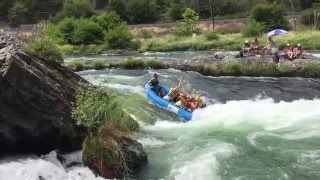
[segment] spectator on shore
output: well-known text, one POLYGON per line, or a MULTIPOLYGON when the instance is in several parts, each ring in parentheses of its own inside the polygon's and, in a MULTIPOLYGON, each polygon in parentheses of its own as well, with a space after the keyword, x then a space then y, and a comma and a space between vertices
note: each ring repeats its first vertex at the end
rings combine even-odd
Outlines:
POLYGON ((276 50, 274 49, 275 45, 275 42, 273 41, 271 35, 268 39, 266 46, 263 48, 263 53, 264 55, 272 53, 273 54, 276 50))
POLYGON ((292 60, 294 55, 293 48, 290 44, 287 44, 287 46, 284 51, 284 55, 286 59, 291 60, 292 60))
POLYGON ((242 48, 242 51, 240 52, 240 56, 243 57, 247 56, 250 52, 252 48, 252 47, 249 42, 249 40, 246 40, 242 48))
POLYGON ((293 50, 294 58, 297 58, 301 56, 303 52, 303 50, 301 44, 299 44, 295 47, 294 48, 293 50))
POLYGON ((253 50, 255 50, 259 49, 260 44, 257 37, 256 36, 252 42, 251 41, 251 46, 253 50))

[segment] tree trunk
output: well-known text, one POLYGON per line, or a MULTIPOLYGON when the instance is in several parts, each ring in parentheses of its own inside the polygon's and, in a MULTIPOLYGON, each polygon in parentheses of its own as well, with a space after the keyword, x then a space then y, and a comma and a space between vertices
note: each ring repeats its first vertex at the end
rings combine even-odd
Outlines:
POLYGON ((293 21, 294 31, 296 31, 296 21, 295 14, 294 5, 292 1, 293 0, 289 0, 291 4, 292 10, 293 21))
POLYGON ((212 31, 216 30, 215 29, 215 22, 214 17, 215 19, 215 14, 214 9, 213 0, 209 0, 210 6, 210 11, 212 23, 212 31))

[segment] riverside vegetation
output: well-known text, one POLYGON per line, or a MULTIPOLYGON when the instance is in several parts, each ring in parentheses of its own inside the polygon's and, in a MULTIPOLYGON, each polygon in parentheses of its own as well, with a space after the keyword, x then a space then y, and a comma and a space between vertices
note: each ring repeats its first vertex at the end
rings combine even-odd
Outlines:
POLYGON ((147 162, 147 155, 143 150, 141 144, 132 140, 134 133, 139 130, 139 124, 126 113, 122 104, 123 100, 119 97, 98 87, 87 89, 79 89, 76 94, 76 99, 72 114, 78 123, 87 127, 88 135, 83 144, 83 160, 86 165, 104 177, 109 178, 118 178, 129 175, 129 171, 131 172, 147 162))
MULTIPOLYGON (((242 28, 233 27, 231 26, 227 29, 210 32, 204 31, 197 26, 199 20, 203 15, 190 8, 182 9, 176 12, 181 16, 177 22, 177 26, 172 29, 171 35, 159 36, 153 32, 143 29, 138 33, 132 34, 126 22, 130 22, 128 17, 124 18, 117 8, 112 8, 116 3, 112 1, 109 9, 95 13, 91 10, 83 10, 81 3, 74 0, 65 3, 60 14, 64 14, 56 20, 52 19, 46 27, 45 32, 51 45, 56 44, 64 55, 69 55, 86 54, 90 53, 97 54, 102 53, 107 50, 117 49, 136 50, 140 52, 151 51, 173 51, 196 50, 222 49, 229 50, 240 50, 244 41, 249 38, 254 37, 259 37, 264 44, 266 39, 263 34, 275 28, 281 28, 289 30, 293 28, 291 20, 286 17, 286 7, 282 4, 258 4, 251 10, 247 12, 248 21, 246 27, 242 28), (84 16, 80 16, 75 12, 69 12, 70 7, 76 7, 86 12, 84 16), (265 14, 273 14, 273 16, 268 16, 265 14), (196 39, 192 36, 196 34, 196 39)), ((302 44, 305 49, 320 49, 320 43, 316 40, 320 37, 320 33, 317 31, 319 24, 319 17, 311 14, 318 14, 319 9, 316 2, 311 10, 304 11, 301 22, 306 26, 299 26, 299 31, 293 31, 288 36, 276 38, 275 40, 280 49, 287 43, 296 44, 302 44)), ((80 0, 83 3, 87 0, 80 0)))

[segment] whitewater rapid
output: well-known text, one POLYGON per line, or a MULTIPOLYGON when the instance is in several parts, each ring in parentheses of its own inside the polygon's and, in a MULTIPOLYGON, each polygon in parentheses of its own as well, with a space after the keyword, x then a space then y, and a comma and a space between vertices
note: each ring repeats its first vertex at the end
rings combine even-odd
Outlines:
MULTIPOLYGON (((189 88, 202 92, 212 101, 222 99, 224 100, 194 112, 193 120, 187 123, 180 121, 177 116, 150 103, 145 96, 144 85, 151 77, 155 71, 120 71, 114 70, 96 71, 90 70, 79 74, 95 85, 100 85, 125 96, 124 100, 133 110, 128 112, 141 124, 141 132, 137 135, 138 141, 142 143, 148 155, 148 165, 132 178, 137 179, 167 179, 188 180, 245 179, 320 179, 320 116, 319 79, 289 78, 275 78, 221 77, 217 78, 209 77, 204 77, 195 73, 172 70, 157 71, 160 75, 161 81, 171 86, 175 85, 178 78, 183 76, 188 83, 189 88), (152 118, 152 123, 145 121, 152 118)), ((37 180, 41 177, 50 180, 94 180, 103 178, 97 177, 87 168, 80 164, 73 167, 67 167, 67 163, 75 161, 81 163, 81 151, 65 155, 69 161, 64 163, 59 162, 53 152, 42 157, 31 156, 6 158, 0 162, 0 180, 16 180, 20 179, 37 180)))
MULTIPOLYGON (((220 179, 219 170, 220 161, 227 161, 237 154, 241 153, 241 149, 232 143, 222 141, 221 139, 210 138, 210 134, 223 131, 244 132, 248 132, 246 136, 248 142, 255 148, 260 148, 257 140, 262 137, 267 136, 274 136, 288 140, 303 139, 311 138, 320 136, 320 100, 298 100, 291 102, 281 102, 277 103, 270 99, 256 100, 230 101, 225 104, 216 104, 195 112, 192 121, 188 123, 178 122, 174 122, 163 120, 158 121, 153 125, 147 125, 141 128, 148 136, 142 137, 137 140, 146 148, 152 151, 162 149, 164 151, 175 150, 169 154, 171 159, 168 174, 161 178, 170 179, 220 179)), ((0 179, 20 180, 21 179, 34 180, 41 177, 47 180, 62 180, 103 179, 94 175, 88 168, 81 166, 67 168, 56 159, 54 155, 50 154, 41 158, 30 157, 28 158, 21 158, 9 161, 2 161, 0 164, 0 179)), ((310 151, 301 155, 310 159, 311 154, 320 160, 320 152, 310 151)), ((79 154, 77 162, 82 160, 79 154)), ((154 160, 151 157, 150 164, 154 160)))

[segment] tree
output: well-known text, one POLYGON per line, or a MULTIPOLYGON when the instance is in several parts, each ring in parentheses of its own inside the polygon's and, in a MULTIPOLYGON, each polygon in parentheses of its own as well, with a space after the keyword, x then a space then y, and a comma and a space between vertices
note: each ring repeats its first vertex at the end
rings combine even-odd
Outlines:
POLYGON ((93 9, 91 5, 91 1, 89 0, 65 0, 63 4, 62 10, 56 14, 56 15, 52 20, 52 21, 57 22, 67 17, 73 17, 78 18, 87 17, 91 17, 94 13, 93 9))
POLYGON ((157 12, 157 8, 155 0, 130 0, 127 6, 127 20, 131 23, 151 23, 155 22, 158 18, 157 12))
POLYGON ((7 16, 10 8, 12 8, 14 4, 14 1, 8 0, 0 0, 0 15, 3 16, 7 16))
POLYGON ((311 8, 313 3, 320 2, 317 0, 299 0, 299 2, 301 6, 302 9, 311 8))
POLYGON ((91 18, 102 27, 105 32, 106 30, 106 32, 122 24, 123 23, 119 16, 113 11, 109 11, 111 12, 106 12, 100 15, 100 16, 95 17, 91 18))
POLYGON ((14 27, 19 27, 23 20, 25 16, 28 11, 25 4, 17 0, 12 8, 11 7, 8 13, 8 17, 10 25, 14 27))
POLYGON ((116 48, 119 49, 128 48, 131 46, 132 42, 133 35, 130 32, 127 26, 123 24, 123 25, 118 26, 113 29, 112 29, 106 33, 105 38, 105 39, 108 44, 109 48, 116 49, 116 48))
POLYGON ((174 21, 181 20, 182 18, 183 9, 182 5, 179 0, 172 0, 169 5, 168 9, 167 10, 167 15, 170 20, 174 21))
POLYGON ((182 13, 183 18, 180 23, 180 25, 178 31, 177 30, 176 35, 181 36, 191 36, 196 30, 197 23, 199 18, 198 14, 193 10, 191 8, 187 8, 183 14, 182 13))
POLYGON ((123 0, 109 0, 109 2, 107 8, 108 13, 109 11, 113 11, 118 15, 119 15, 122 20, 126 20, 127 19, 126 2, 123 0))
POLYGON ((312 9, 308 9, 302 12, 302 16, 301 20, 302 24, 306 25, 307 26, 311 27, 315 29, 320 29, 320 5, 319 7, 315 6, 314 5, 312 9))
POLYGON ((66 18, 58 24, 58 29, 60 33, 58 33, 61 38, 63 39, 64 43, 71 44, 72 44, 73 40, 73 35, 76 28, 76 20, 73 16, 72 18, 66 18))
POLYGON ((75 45, 79 45, 84 44, 88 45, 89 44, 98 44, 104 41, 104 32, 101 26, 100 26, 96 23, 88 19, 81 19, 76 21, 77 22, 75 28, 75 30, 73 34, 73 39, 72 43, 75 45))
POLYGON ((215 27, 215 20, 214 20, 216 16, 220 14, 221 10, 222 9, 224 4, 222 0, 197 0, 196 2, 198 9, 197 11, 203 13, 209 12, 208 13, 210 18, 212 22, 212 28, 214 31, 215 27))
POLYGON ((285 7, 282 5, 275 3, 274 3, 270 5, 266 4, 259 4, 255 6, 251 12, 250 17, 251 20, 254 20, 259 23, 264 23, 266 26, 266 30, 271 30, 279 28, 286 29, 290 28, 289 27, 288 21, 285 19, 286 11, 285 7))
POLYGON ((296 23, 295 12, 294 5, 292 1, 293 0, 289 0, 291 5, 292 11, 293 21, 294 31, 296 31, 296 23))

